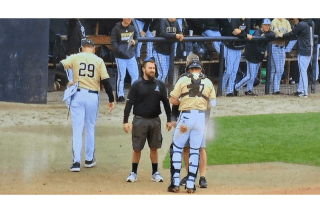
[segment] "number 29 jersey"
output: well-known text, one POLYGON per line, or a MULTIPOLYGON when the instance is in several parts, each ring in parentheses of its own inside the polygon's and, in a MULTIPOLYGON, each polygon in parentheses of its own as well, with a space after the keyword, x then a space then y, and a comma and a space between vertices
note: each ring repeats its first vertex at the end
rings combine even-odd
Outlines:
POLYGON ((100 79, 103 80, 109 78, 106 67, 104 63, 103 59, 97 56, 93 53, 87 52, 83 52, 72 55, 66 59, 61 61, 61 62, 66 70, 71 68, 73 71, 73 82, 79 81, 79 87, 95 91, 100 91, 100 79))

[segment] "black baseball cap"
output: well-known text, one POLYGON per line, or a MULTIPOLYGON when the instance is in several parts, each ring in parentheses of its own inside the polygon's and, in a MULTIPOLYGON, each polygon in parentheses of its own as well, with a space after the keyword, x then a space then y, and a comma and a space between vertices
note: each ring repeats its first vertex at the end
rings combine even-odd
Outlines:
POLYGON ((84 39, 81 41, 81 45, 82 47, 87 46, 93 46, 94 48, 94 43, 92 39, 84 39))
POLYGON ((198 68, 202 69, 201 62, 198 60, 193 60, 189 62, 188 69, 194 68, 198 68))

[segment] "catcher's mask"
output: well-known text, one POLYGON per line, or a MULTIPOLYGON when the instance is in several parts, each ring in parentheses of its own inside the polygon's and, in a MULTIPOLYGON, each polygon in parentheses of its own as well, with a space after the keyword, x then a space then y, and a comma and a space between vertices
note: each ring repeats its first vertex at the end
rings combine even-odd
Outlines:
POLYGON ((189 71, 189 69, 194 68, 198 68, 202 70, 202 66, 200 61, 198 60, 192 60, 192 62, 191 60, 187 66, 187 71, 189 71))

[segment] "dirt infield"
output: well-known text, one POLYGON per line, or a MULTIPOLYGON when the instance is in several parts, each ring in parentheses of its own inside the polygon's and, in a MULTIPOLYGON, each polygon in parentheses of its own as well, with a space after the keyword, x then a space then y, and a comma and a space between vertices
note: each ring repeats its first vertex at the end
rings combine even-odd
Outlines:
MULTIPOLYGON (((48 105, 23 104, 0 102, 0 124, 1 138, 0 145, 1 149, 0 162, 0 194, 4 195, 15 194, 41 194, 132 195, 169 195, 166 189, 169 184, 169 169, 163 169, 161 163, 159 170, 165 179, 164 183, 155 183, 151 181, 151 166, 148 147, 143 150, 138 172, 138 181, 134 183, 126 183, 126 177, 130 174, 132 149, 131 142, 131 135, 125 133, 122 129, 122 124, 124 104, 117 105, 111 114, 106 111, 107 106, 106 95, 102 93, 96 131, 96 154, 98 162, 97 167, 88 169, 84 168, 78 173, 68 171, 72 161, 72 137, 71 116, 67 117, 68 111, 62 101, 63 91, 48 93, 48 105)), ((280 163, 263 163, 261 164, 222 165, 208 167, 207 175, 208 189, 197 189, 196 195, 249 195, 270 194, 274 195, 293 194, 320 194, 320 167, 280 163)), ((216 109, 212 110, 211 117, 241 115, 280 113, 320 112, 320 93, 310 95, 308 99, 302 99, 291 96, 266 96, 252 97, 218 98, 216 109)), ((164 139, 163 147, 159 152, 159 161, 162 162, 169 148, 171 142, 173 131, 163 133, 164 139)), ((164 112, 161 116, 163 130, 166 121, 164 112)), ((180 195, 186 195, 182 189, 180 195)), ((185 174, 184 168, 181 175, 185 174)))

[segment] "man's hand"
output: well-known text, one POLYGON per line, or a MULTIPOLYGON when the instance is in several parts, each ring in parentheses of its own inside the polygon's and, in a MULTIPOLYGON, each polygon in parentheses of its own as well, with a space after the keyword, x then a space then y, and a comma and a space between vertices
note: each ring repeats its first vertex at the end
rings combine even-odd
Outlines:
POLYGON ((132 43, 130 44, 134 46, 136 44, 135 40, 131 40, 130 42, 132 43))
POLYGON ((108 104, 107 109, 109 112, 113 112, 112 111, 114 108, 114 102, 112 102, 108 104))
POLYGON ((278 35, 279 38, 283 38, 283 33, 281 33, 279 34, 278 35))
POLYGON ((171 124, 174 128, 176 128, 177 122, 176 121, 172 121, 171 124))
POLYGON ((145 37, 146 35, 147 34, 143 31, 141 31, 140 34, 141 37, 145 37))
POLYGON ((183 133, 187 132, 188 128, 184 125, 180 125, 180 132, 183 133))
POLYGON ((253 38, 253 36, 249 34, 247 34, 247 38, 248 40, 252 40, 253 38))
POLYGON ((183 41, 184 40, 184 36, 181 34, 176 34, 176 39, 180 40, 178 41, 183 41))
POLYGON ((172 129, 172 125, 171 122, 167 122, 166 127, 167 131, 170 131, 172 129))
POLYGON ((128 123, 124 123, 123 126, 124 131, 127 133, 129 133, 129 132, 132 128, 132 124, 128 123))
POLYGON ((72 86, 74 83, 72 82, 68 82, 68 87, 72 86))
POLYGON ((241 32, 241 30, 237 28, 235 30, 234 28, 233 35, 239 35, 241 32))

